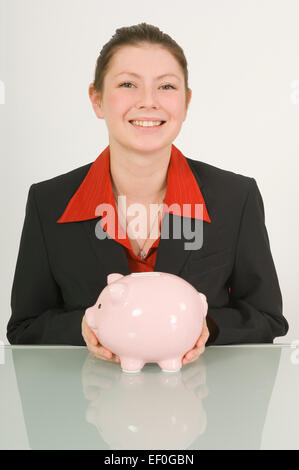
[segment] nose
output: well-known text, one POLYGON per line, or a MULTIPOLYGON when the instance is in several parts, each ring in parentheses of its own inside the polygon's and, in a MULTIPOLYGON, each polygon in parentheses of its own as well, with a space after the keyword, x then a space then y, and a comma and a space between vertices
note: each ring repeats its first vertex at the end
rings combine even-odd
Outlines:
POLYGON ((157 93, 155 89, 153 87, 149 86, 148 87, 144 86, 140 91, 140 92, 136 106, 138 108, 157 108, 159 107, 157 93))

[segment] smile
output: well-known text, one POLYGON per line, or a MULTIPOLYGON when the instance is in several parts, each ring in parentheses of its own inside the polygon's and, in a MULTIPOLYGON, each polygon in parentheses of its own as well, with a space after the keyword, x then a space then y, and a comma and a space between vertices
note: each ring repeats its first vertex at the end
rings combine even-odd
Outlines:
POLYGON ((131 120, 133 121, 128 121, 135 127, 141 127, 148 128, 159 127, 163 125, 166 121, 137 121, 131 120))

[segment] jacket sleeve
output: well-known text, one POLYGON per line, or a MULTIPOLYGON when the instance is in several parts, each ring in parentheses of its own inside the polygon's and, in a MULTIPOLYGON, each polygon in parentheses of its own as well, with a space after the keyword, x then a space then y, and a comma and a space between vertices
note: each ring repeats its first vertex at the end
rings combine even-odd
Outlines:
POLYGON ((276 272, 270 249, 269 240, 265 224, 264 206, 261 195, 255 180, 251 178, 247 197, 242 215, 237 243, 233 268, 229 283, 230 291, 230 299, 229 306, 222 308, 208 308, 207 324, 211 334, 207 344, 260 343, 272 343, 274 338, 285 335, 288 330, 288 324, 282 313, 282 297, 276 272))
POLYGON ((22 232, 11 294, 11 316, 7 326, 7 339, 12 344, 56 344, 85 345, 81 332, 81 323, 85 310, 66 311, 63 306, 63 300, 61 291, 52 274, 49 264, 44 238, 34 195, 34 184, 30 187, 27 201, 25 218, 22 232))

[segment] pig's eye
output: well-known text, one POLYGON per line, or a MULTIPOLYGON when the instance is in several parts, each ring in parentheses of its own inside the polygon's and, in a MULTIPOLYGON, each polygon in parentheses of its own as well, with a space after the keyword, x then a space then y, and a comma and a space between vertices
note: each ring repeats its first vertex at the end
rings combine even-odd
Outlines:
POLYGON ((99 304, 98 309, 102 308, 101 307, 101 304, 99 304))

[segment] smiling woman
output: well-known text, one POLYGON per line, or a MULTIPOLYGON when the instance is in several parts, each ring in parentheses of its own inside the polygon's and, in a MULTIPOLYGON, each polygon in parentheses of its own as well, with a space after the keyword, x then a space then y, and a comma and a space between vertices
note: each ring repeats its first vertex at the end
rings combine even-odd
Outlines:
POLYGON ((122 189, 129 198, 132 191, 132 186, 116 167, 123 166, 125 161, 131 160, 130 164, 141 180, 131 197, 150 201, 165 183, 166 177, 166 166, 169 161, 172 142, 177 136, 186 117, 187 110, 191 97, 191 91, 185 82, 187 74, 175 56, 166 47, 156 43, 132 41, 119 47, 114 46, 114 54, 110 57, 109 67, 105 67, 104 60, 100 55, 97 65, 94 82, 89 87, 90 96, 96 116, 100 119, 105 119, 109 133, 109 140, 112 175, 116 180, 122 179, 122 189), (148 180, 147 173, 165 166, 159 181, 148 180), (144 187, 144 180, 149 182, 148 189, 148 195, 144 187), (104 77, 101 76, 106 69, 104 77))
POLYGON ((269 342, 288 331, 288 324, 282 313, 282 299, 264 220, 263 201, 255 180, 187 157, 173 144, 186 118, 191 96, 188 80, 187 62, 182 48, 168 35, 154 25, 142 24, 119 28, 109 42, 104 45, 97 60, 94 80, 89 86, 89 96, 96 117, 106 123, 110 142, 93 162, 62 175, 32 185, 29 190, 26 213, 13 284, 11 300, 12 314, 8 324, 7 337, 12 344, 61 344, 86 345, 94 356, 113 361, 120 360, 115 354, 100 344, 85 320, 85 311, 94 304, 107 283, 107 275, 114 273, 125 275, 135 272, 168 272, 182 277, 206 296, 209 309, 201 336, 183 358, 183 364, 196 360, 208 344, 258 343, 269 342), (114 209, 116 226, 121 219, 126 237, 112 234, 103 222, 102 228, 108 236, 97 237, 99 204, 114 209), (165 238, 166 228, 183 223, 187 216, 195 227, 194 235, 204 234, 199 248, 190 248, 190 238, 183 232, 179 238, 170 228, 165 238), (144 205, 139 224, 146 229, 143 238, 134 236, 134 231, 128 230, 134 217, 133 204, 144 205), (128 210, 122 215, 118 197, 125 197, 128 210), (163 211, 151 217, 151 204, 164 207, 163 211), (185 206, 191 209, 186 216, 185 206), (194 210, 199 205, 202 211, 194 210))

